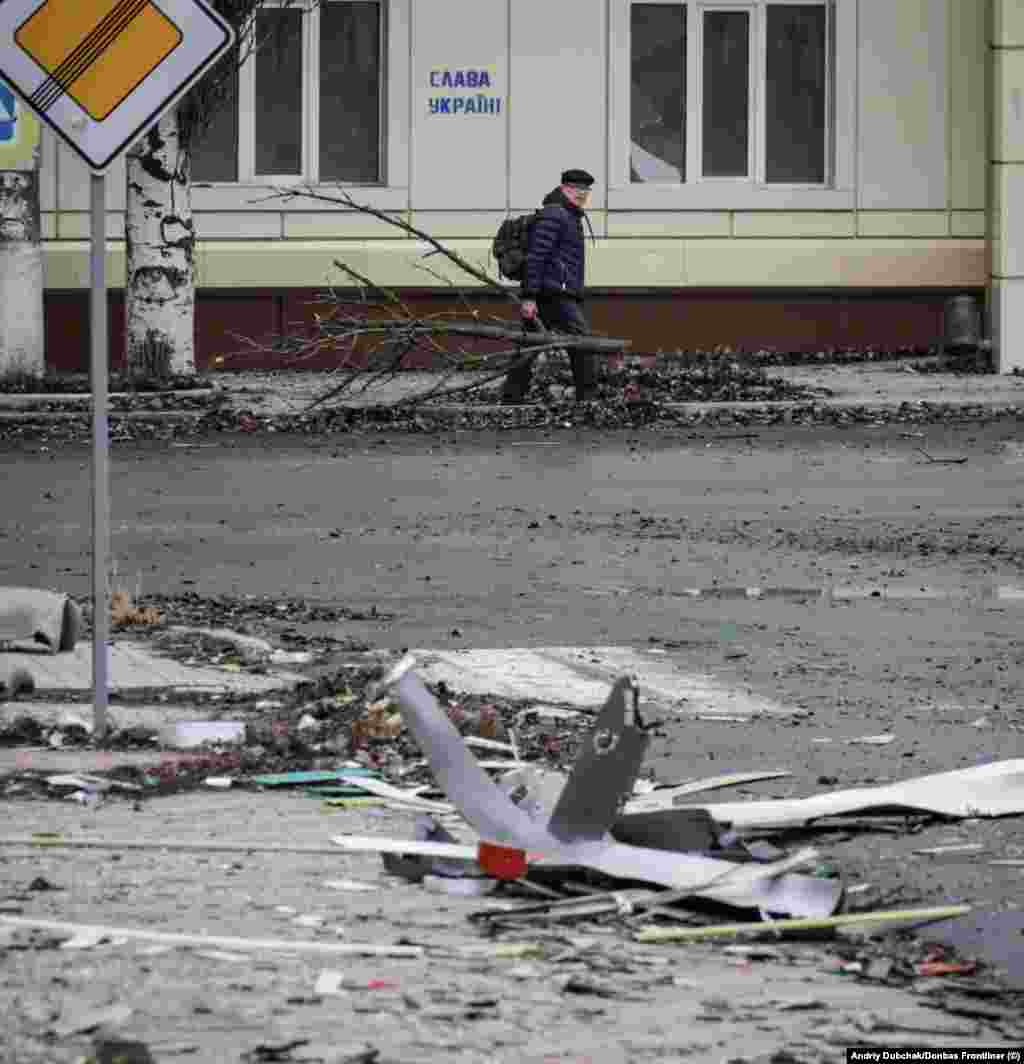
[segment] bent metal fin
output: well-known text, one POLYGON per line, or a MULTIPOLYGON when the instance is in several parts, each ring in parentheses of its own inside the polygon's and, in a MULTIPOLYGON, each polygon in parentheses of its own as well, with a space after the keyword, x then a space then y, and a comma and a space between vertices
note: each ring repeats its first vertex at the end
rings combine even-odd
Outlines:
POLYGON ((564 842, 600 839, 608 833, 619 814, 623 804, 632 792, 649 744, 649 738, 640 725, 637 712, 638 690, 634 679, 621 676, 614 685, 593 727, 588 734, 552 813, 548 826, 552 835, 564 842))

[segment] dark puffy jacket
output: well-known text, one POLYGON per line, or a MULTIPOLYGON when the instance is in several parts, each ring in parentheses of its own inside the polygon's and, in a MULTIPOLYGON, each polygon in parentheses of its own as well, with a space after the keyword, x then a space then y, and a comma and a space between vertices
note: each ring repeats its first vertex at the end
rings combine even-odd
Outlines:
POLYGON ((583 224, 583 212, 565 197, 559 187, 544 197, 542 210, 531 230, 530 242, 522 288, 522 297, 536 299, 540 294, 557 292, 575 298, 582 298, 584 287, 584 262, 585 250, 583 224))

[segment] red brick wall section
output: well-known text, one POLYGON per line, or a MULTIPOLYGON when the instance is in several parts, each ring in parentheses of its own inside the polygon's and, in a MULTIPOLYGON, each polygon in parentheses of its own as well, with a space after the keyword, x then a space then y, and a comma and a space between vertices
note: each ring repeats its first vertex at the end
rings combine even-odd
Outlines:
MULTIPOLYGON (((48 370, 60 373, 89 373, 91 358, 89 322, 89 293, 71 292, 45 292, 44 297, 44 336, 46 365, 48 370)), ((125 357, 125 316, 123 292, 111 291, 108 298, 108 330, 111 368, 123 369, 125 357)))
MULTIPOLYGON (((771 348, 802 353, 830 349, 897 349, 936 346, 942 335, 944 303, 953 292, 799 294, 680 290, 645 293, 593 293, 586 305, 595 332, 631 339, 635 353, 728 348, 739 351, 771 348)), ((224 369, 334 369, 343 364, 365 366, 369 345, 362 341, 353 349, 325 346, 303 360, 274 342, 282 333, 312 339, 316 334, 314 314, 327 315, 333 310, 316 288, 271 291, 199 291, 196 309, 196 360, 199 371, 224 369), (243 338, 254 340, 260 347, 250 346, 243 338)), ((88 293, 48 292, 45 298, 46 365, 53 371, 85 373, 89 366, 88 293)), ((466 314, 466 306, 449 293, 405 292, 401 296, 414 317, 447 313, 466 314)), ((124 293, 110 292, 110 356, 114 369, 124 365, 124 293)), ((485 318, 495 316, 517 323, 516 309, 507 299, 469 294, 470 303, 485 318)), ((503 343, 452 339, 440 341, 442 350, 485 353, 503 348, 503 343)), ((407 368, 423 367, 441 360, 422 345, 404 360, 407 368)), ((367 313, 355 301, 341 310, 347 315, 367 313)))

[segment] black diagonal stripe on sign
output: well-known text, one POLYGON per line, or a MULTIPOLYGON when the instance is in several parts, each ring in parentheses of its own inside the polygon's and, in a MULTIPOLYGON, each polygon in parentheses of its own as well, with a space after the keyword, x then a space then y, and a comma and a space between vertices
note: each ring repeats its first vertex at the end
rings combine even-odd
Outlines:
POLYGON ((49 109, 61 95, 67 92, 77 79, 81 77, 137 15, 145 8, 148 0, 121 0, 117 5, 58 67, 33 95, 33 101, 38 97, 38 106, 44 111, 49 109))
POLYGON ((111 11, 62 62, 37 89, 30 99, 37 108, 45 112, 89 69, 110 45, 145 8, 150 0, 120 0, 111 11))

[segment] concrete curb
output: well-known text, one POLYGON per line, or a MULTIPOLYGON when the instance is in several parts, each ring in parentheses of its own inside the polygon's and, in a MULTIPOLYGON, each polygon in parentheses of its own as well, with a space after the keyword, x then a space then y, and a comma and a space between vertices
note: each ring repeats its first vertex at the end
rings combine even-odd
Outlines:
MULTIPOLYGON (((951 398, 943 400, 919 400, 853 399, 745 402, 722 401, 667 403, 660 404, 661 410, 680 415, 691 415, 724 413, 766 414, 789 411, 793 412, 831 410, 867 410, 880 413, 918 412, 942 410, 984 410, 994 415, 1024 415, 1024 402, 1008 402, 1004 400, 951 398)), ((512 408, 492 404, 448 405, 420 406, 415 415, 428 421, 433 415, 442 417, 470 413, 508 413, 512 421, 515 411, 524 412, 545 409, 541 404, 525 404, 512 408)), ((111 423, 119 421, 153 422, 198 420, 213 414, 230 414, 234 411, 222 409, 215 411, 201 410, 143 411, 110 411, 108 417, 111 423)), ((92 415, 87 411, 0 411, 0 422, 85 421, 92 415)), ((253 413, 249 415, 254 421, 273 423, 286 420, 315 419, 319 413, 253 413)), ((370 405, 342 404, 338 409, 354 412, 381 409, 370 405)))
MULTIPOLYGON (((92 392, 75 393, 0 393, 0 410, 15 410, 27 407, 52 403, 90 405, 92 401, 92 392)), ((198 388, 161 392, 109 392, 110 400, 136 397, 167 398, 183 398, 230 394, 229 390, 216 385, 211 388, 198 388)))

